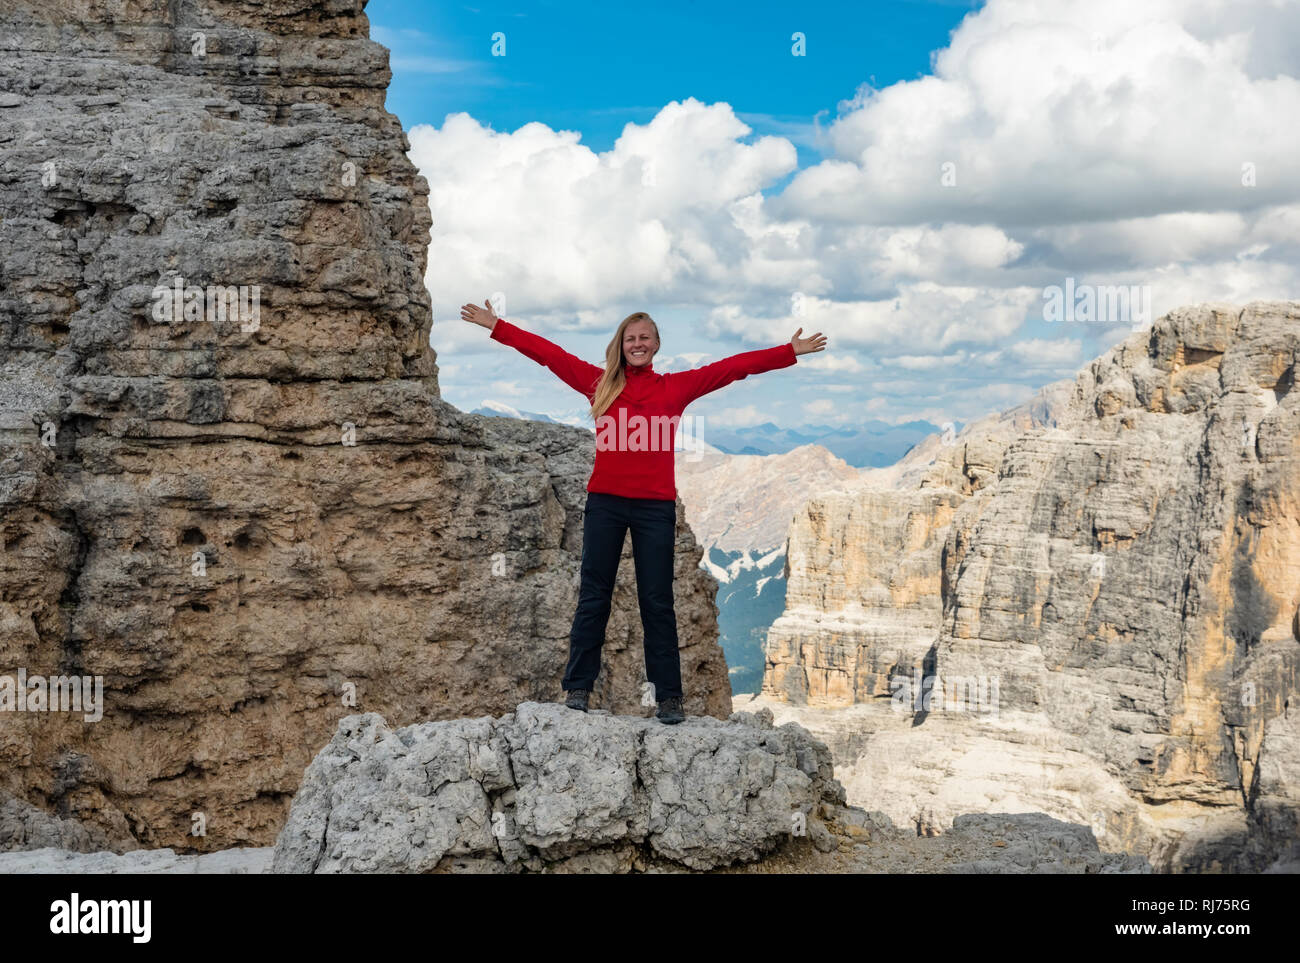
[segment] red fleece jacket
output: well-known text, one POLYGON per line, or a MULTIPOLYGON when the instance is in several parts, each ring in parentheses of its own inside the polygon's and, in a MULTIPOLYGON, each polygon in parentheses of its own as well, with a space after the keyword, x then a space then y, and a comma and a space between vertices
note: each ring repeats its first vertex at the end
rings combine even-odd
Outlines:
MULTIPOLYGON (((629 497, 676 500, 674 447, 677 425, 685 407, 698 398, 747 376, 794 365, 797 359, 792 342, 774 347, 741 353, 685 372, 654 373, 651 362, 641 367, 624 364, 626 385, 596 424, 597 444, 594 468, 585 490, 629 497)), ((500 318, 491 330, 491 338, 514 348, 550 370, 591 402, 604 369, 574 356, 553 343, 500 318)))

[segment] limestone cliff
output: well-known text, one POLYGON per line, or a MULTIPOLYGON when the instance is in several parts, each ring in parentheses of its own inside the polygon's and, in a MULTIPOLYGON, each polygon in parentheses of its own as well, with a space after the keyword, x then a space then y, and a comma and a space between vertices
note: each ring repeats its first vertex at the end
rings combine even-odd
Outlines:
POLYGON ((790 533, 790 610, 772 630, 765 693, 769 698, 823 706, 853 704, 851 724, 819 710, 793 713, 833 746, 852 801, 940 829, 957 813, 1009 804, 1093 824, 1105 846, 1147 852, 1159 868, 1257 870, 1295 857, 1300 776, 1295 705, 1300 647, 1300 395, 1293 390, 1300 351, 1300 302, 1255 302, 1242 307, 1204 305, 1175 311, 1113 349, 1080 374, 1056 423, 973 445, 959 443, 912 491, 812 501, 790 533), (940 711, 947 697, 898 705, 889 678, 992 680, 998 692, 997 712, 940 711))
POLYGON ((1005 447, 1024 430, 1053 426, 1067 399, 1067 382, 1047 386, 1027 403, 975 422, 952 437, 930 436, 890 469, 873 469, 820 488, 816 496, 803 501, 787 534, 787 606, 768 634, 764 692, 797 704, 846 705, 890 694, 888 679, 896 663, 911 666, 921 661, 937 638, 943 609, 940 557, 956 509, 994 478, 1005 447))
MULTIPOLYGON (((103 720, 50 712, 0 713, 0 788, 53 815, 80 820, 121 847, 167 845, 205 850, 273 840, 306 764, 345 714, 374 710, 396 723, 506 711, 525 699, 557 699, 577 590, 583 496, 595 446, 582 430, 464 415, 439 400, 424 274, 430 224, 426 184, 408 159, 400 122, 384 110, 388 52, 369 38, 363 3, 328 0, 0 3, 0 674, 103 676, 103 720)), ((700 551, 679 513, 677 601, 688 709, 726 717, 730 695, 713 617, 714 582, 699 570, 700 551)), ((629 550, 622 567, 597 705, 639 712, 644 671, 629 550)))

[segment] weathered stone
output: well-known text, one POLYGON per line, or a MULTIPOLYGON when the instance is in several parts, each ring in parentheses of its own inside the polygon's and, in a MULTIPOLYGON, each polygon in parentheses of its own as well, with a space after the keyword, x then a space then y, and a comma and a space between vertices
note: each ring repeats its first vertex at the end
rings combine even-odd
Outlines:
MULTIPOLYGON (((425 277, 429 187, 406 156, 407 138, 383 103, 390 69, 358 3, 67 3, 0 6, 0 392, 0 671, 103 676, 105 718, 91 725, 65 714, 6 714, 0 727, 0 789, 93 826, 120 847, 218 848, 273 841, 305 765, 345 714, 374 709, 396 724, 508 711, 523 700, 558 698, 577 591, 583 502, 595 439, 578 429, 465 415, 440 401, 425 277), (176 278, 206 290, 199 318, 161 310, 176 278), (259 292, 257 317, 239 317, 239 286, 259 292), (217 311, 217 287, 235 289, 235 313, 217 311), (206 837, 190 835, 196 812, 206 818, 206 837)), ((675 594, 688 710, 726 717, 730 695, 713 612, 714 581, 699 569, 700 551, 679 513, 675 594)), ((616 588, 596 706, 638 712, 644 675, 640 622, 628 548, 616 588)))
POLYGON ((269 872, 273 854, 272 847, 221 850, 201 855, 178 855, 170 849, 138 850, 122 854, 107 852, 79 853, 50 848, 19 852, 0 853, 0 874, 132 874, 263 874, 269 872))
POLYGON ((792 703, 777 717, 802 721, 833 748, 851 801, 905 821, 929 821, 946 828, 956 814, 1011 804, 1095 826, 1105 847, 1144 852, 1158 868, 1257 871, 1272 865, 1294 847, 1300 755, 1286 718, 1297 691, 1300 655, 1294 615, 1300 602, 1300 393, 1293 391, 1300 350, 1300 302, 1255 302, 1242 307, 1203 305, 1173 311, 1088 366, 1050 425, 988 435, 979 445, 955 443, 912 491, 815 498, 791 530, 790 608, 771 632, 765 697, 792 703), (997 683, 997 714, 895 705, 886 697, 914 674, 997 683), (853 705, 851 718, 793 706, 853 705))
POLYGON ((52 847, 71 852, 91 852, 106 848, 114 840, 106 834, 92 826, 87 826, 76 820, 60 818, 0 790, 0 852, 38 850, 52 847))
POLYGON ((601 853, 601 872, 632 865, 637 855, 702 870, 759 857, 818 819, 815 810, 821 802, 843 803, 843 790, 834 782, 829 753, 796 724, 781 728, 741 714, 726 722, 699 716, 673 727, 638 717, 578 713, 557 704, 524 703, 506 717, 427 723, 393 730, 375 713, 348 717, 309 767, 276 848, 275 872, 435 872, 459 858, 502 863, 508 868, 540 869, 580 856, 601 853))

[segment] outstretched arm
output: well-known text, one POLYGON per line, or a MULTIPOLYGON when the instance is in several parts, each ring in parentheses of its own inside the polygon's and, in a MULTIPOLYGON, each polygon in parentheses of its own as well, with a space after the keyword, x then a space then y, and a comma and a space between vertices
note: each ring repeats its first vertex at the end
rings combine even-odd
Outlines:
POLYGON ((680 394, 683 407, 698 398, 747 376, 794 365, 798 355, 824 350, 825 339, 820 333, 809 338, 800 338, 800 327, 791 342, 770 348, 741 353, 698 368, 669 375, 680 394))
POLYGON ((547 367, 567 384, 590 400, 594 397, 596 385, 603 373, 602 368, 580 359, 544 338, 497 317, 492 309, 489 301, 485 301, 486 309, 470 304, 463 306, 461 312, 463 319, 490 329, 492 339, 514 348, 531 359, 547 367))

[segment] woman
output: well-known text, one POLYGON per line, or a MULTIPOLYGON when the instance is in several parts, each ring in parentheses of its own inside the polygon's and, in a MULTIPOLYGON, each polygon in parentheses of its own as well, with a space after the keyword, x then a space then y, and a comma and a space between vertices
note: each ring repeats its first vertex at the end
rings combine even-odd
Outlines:
POLYGON ((579 600, 571 630, 569 659, 562 685, 567 693, 565 705, 585 712, 597 677, 616 574, 627 530, 631 530, 647 675, 658 703, 657 719, 671 725, 684 720, 673 587, 677 495, 673 449, 677 424, 686 406, 699 397, 749 375, 793 365, 798 355, 824 350, 826 339, 820 333, 803 339, 799 328, 789 344, 740 354, 690 371, 663 374, 653 371, 652 360, 661 345, 657 326, 647 313, 637 312, 625 318, 607 347, 604 368, 585 362, 545 339, 497 317, 488 300, 483 308, 468 303, 461 308, 462 319, 489 329, 493 338, 547 367, 588 400, 597 430, 597 448, 593 470, 587 486, 579 600))

